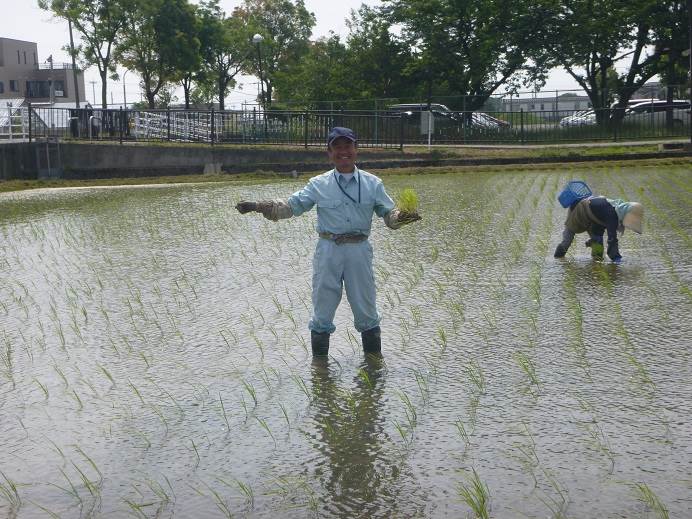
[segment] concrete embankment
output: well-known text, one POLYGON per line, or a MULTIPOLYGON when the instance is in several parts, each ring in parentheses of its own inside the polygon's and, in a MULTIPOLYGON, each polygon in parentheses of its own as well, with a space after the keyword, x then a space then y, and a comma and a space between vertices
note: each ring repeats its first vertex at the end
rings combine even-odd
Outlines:
MULTIPOLYGON (((75 180, 169 176, 203 174, 225 174, 263 172, 283 173, 327 170, 330 165, 324 148, 277 147, 263 146, 226 146, 131 144, 56 142, 0 143, 0 180, 33 180, 49 178, 75 180)), ((646 159, 692 156, 692 149, 684 147, 679 149, 662 149, 655 151, 617 153, 588 155, 577 151, 559 155, 545 149, 541 155, 527 151, 525 156, 468 156, 461 152, 451 155, 438 152, 405 153, 397 149, 361 149, 359 164, 364 169, 455 166, 499 165, 646 159)))

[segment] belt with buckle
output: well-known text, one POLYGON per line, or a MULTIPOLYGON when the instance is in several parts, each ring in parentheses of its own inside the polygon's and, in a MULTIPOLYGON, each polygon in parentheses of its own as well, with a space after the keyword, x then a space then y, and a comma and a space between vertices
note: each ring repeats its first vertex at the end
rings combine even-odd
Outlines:
POLYGON ((319 232, 319 237, 325 239, 332 240, 338 245, 345 243, 358 243, 367 240, 368 236, 361 234, 336 234, 323 232, 319 232))

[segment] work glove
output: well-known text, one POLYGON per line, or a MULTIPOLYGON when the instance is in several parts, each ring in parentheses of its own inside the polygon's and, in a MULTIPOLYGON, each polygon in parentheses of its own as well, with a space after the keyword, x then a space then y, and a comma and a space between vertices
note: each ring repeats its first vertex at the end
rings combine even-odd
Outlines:
POLYGON ((397 221, 403 225, 409 224, 418 221, 423 219, 417 212, 409 213, 400 212, 397 216, 397 221))
POLYGON ((416 212, 410 213, 405 213, 395 208, 390 211, 384 218, 385 224, 390 228, 396 230, 403 226, 422 219, 420 215, 416 212))
POLYGON ((563 245, 561 242, 556 248, 554 253, 554 257, 557 258, 563 258, 566 254, 567 250, 563 245))
POLYGON ((258 204, 255 202, 241 200, 235 207, 241 214, 245 214, 249 212, 257 211, 258 204))

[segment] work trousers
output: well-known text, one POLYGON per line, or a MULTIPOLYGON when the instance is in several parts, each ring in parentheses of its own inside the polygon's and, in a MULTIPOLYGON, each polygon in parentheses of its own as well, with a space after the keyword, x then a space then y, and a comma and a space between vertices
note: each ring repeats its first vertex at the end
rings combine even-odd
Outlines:
POLYGON ((372 263, 373 259, 373 248, 368 240, 357 243, 336 244, 333 240, 319 238, 313 260, 313 271, 312 292, 313 314, 308 327, 318 333, 333 333, 336 328, 333 322, 336 310, 341 300, 343 289, 345 287, 347 298, 353 312, 355 329, 361 332, 371 329, 379 325, 381 319, 376 306, 376 290, 372 263))

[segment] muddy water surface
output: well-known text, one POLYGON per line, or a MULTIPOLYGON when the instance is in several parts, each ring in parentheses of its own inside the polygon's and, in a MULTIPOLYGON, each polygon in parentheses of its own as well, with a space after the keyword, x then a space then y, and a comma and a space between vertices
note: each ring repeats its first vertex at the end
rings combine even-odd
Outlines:
POLYGON ((487 495, 485 506, 491 517, 659 517, 692 516, 692 329, 691 172, 682 168, 607 169, 386 177, 390 194, 412 186, 420 194, 423 221, 394 233, 375 221, 372 234, 383 334, 384 359, 365 359, 344 297, 328 362, 312 363, 309 348, 310 285, 315 213, 274 224, 257 215, 239 216, 232 207, 240 198, 283 198, 301 186, 304 180, 257 186, 198 185, 140 188, 37 191, 0 195, 0 517, 472 517, 473 477, 487 495), (561 185, 570 178, 583 178, 600 193, 643 202, 647 211, 645 234, 621 237, 623 264, 593 263, 579 236, 565 260, 552 259, 565 213, 555 200, 561 185))

